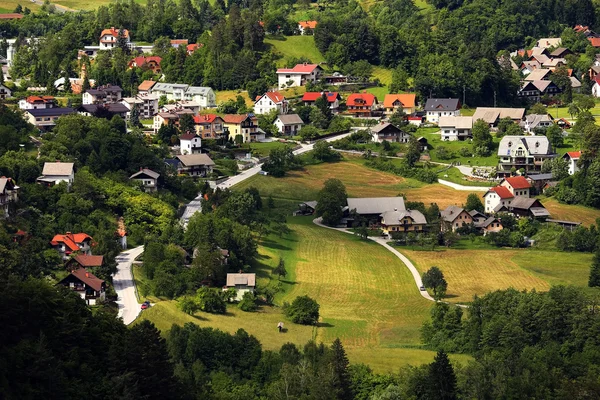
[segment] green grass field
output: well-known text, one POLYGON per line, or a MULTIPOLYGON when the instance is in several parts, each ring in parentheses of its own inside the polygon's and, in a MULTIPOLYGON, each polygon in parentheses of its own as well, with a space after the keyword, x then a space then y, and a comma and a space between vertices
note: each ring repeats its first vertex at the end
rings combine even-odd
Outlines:
POLYGON ((455 167, 449 169, 441 168, 438 174, 438 178, 465 186, 479 186, 488 187, 495 186, 497 183, 486 181, 481 181, 475 180, 464 175, 455 167))
POLYGON ((270 142, 260 143, 256 142, 250 143, 250 147, 254 156, 265 157, 263 156, 268 156, 269 152, 273 149, 287 146, 288 144, 276 141, 272 141, 274 142, 270 142))
POLYGON ((27 7, 33 12, 39 11, 40 6, 36 4, 26 0, 25 1, 21 0, 0 0, 0 13, 13 13, 16 7, 20 4, 23 8, 27 7))
POLYGON ((278 67, 284 67, 289 59, 296 58, 305 57, 309 59, 314 63, 319 63, 325 61, 324 58, 316 47, 314 41, 314 37, 307 35, 299 35, 297 36, 267 36, 264 41, 268 45, 273 48, 274 52, 281 55, 283 57, 277 63, 278 67))
MULTIPOLYGON (((59 0, 51 2, 71 9, 78 10, 92 10, 96 9, 101 6, 105 6, 110 4, 116 2, 115 0, 59 0)), ((136 3, 141 4, 146 4, 146 0, 135 0, 136 3)))
MULTIPOLYGON (((393 70, 378 66, 374 66, 373 68, 372 77, 374 79, 379 79, 379 80, 382 84, 387 86, 391 84, 392 82, 392 71, 393 70)), ((383 101, 383 97, 382 99, 379 101, 383 101)))
POLYGON ((384 99, 386 94, 389 94, 389 89, 387 85, 386 86, 376 87, 367 88, 366 91, 367 92, 375 95, 380 103, 382 103, 384 99))
MULTIPOLYGON (((432 161, 445 163, 449 163, 459 161, 464 165, 481 166, 496 166, 498 163, 498 158, 496 154, 496 149, 494 149, 491 155, 487 157, 465 157, 460 155, 459 152, 461 148, 465 147, 470 151, 472 151, 472 144, 468 141, 442 141, 439 129, 434 132, 430 131, 426 132, 417 132, 416 136, 422 136, 427 138, 429 146, 429 153, 432 161), (454 154, 453 159, 445 160, 439 158, 436 151, 438 147, 443 147, 454 154)), ((501 141, 494 137, 494 142, 496 145, 501 141)))

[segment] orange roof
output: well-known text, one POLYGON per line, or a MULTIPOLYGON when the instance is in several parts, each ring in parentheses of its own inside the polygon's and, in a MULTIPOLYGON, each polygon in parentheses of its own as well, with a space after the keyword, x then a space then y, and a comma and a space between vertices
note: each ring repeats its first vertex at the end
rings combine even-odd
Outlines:
POLYGON ((317 25, 317 21, 313 21, 301 21, 297 23, 304 29, 308 28, 311 29, 315 29, 315 28, 317 25))
POLYGON ((386 94, 384 100, 384 107, 388 108, 392 108, 397 100, 406 108, 411 108, 415 107, 416 99, 416 94, 386 94))
POLYGON ((372 106, 377 100, 373 94, 369 93, 352 93, 347 99, 346 104, 350 106, 372 106))
POLYGON ((303 64, 298 64, 293 68, 291 69, 287 68, 279 69, 278 68, 277 73, 290 73, 309 74, 314 71, 314 69, 319 67, 319 65, 315 64, 309 64, 305 63, 303 64))
POLYGON ((188 43, 188 39, 174 39, 170 41, 171 45, 186 45, 186 47, 188 43))
POLYGON ((82 243, 87 239, 91 240, 93 238, 85 233, 77 233, 75 234, 69 233, 65 234, 59 234, 55 235, 50 244, 57 245, 63 243, 72 251, 78 251, 79 249, 78 243, 82 243))
POLYGON ((588 39, 593 47, 600 47, 600 38, 593 37, 589 37, 588 39))
POLYGON ((488 193, 491 192, 495 192, 501 199, 505 199, 512 198, 514 197, 512 193, 506 188, 501 186, 497 186, 489 189, 488 193))
MULTIPOLYGON (((114 38, 118 37, 120 29, 116 29, 113 27, 109 28, 111 29, 105 29, 102 31, 100 36, 109 35, 116 37, 114 38)), ((129 32, 127 29, 123 29, 124 38, 125 37, 129 37, 129 32)))
POLYGON ((525 177, 521 176, 517 176, 513 177, 505 178, 505 181, 509 183, 514 189, 524 189, 531 188, 530 184, 525 177))
POLYGON ((329 102, 332 103, 336 101, 336 99, 340 98, 340 96, 338 92, 327 92, 323 93, 319 92, 305 92, 305 93, 302 98, 302 101, 306 101, 310 102, 315 101, 324 94, 329 102))
POLYGON ((581 155, 581 151, 574 151, 572 152, 567 152, 567 153, 570 158, 574 160, 578 160, 579 159, 581 155))
POLYGON ((222 117, 222 118, 225 123, 234 124, 240 124, 249 117, 248 116, 247 114, 227 114, 222 117))
POLYGON ((71 274, 78 278, 81 281, 96 291, 100 291, 102 288, 103 283, 104 285, 104 280, 98 278, 90 272, 89 272, 84 268, 79 268, 71 272, 71 274))
POLYGON ((206 114, 202 115, 196 115, 193 117, 196 124, 206 123, 210 123, 214 122, 216 118, 220 118, 215 114, 206 114))
POLYGON ((576 25, 573 29, 577 32, 587 31, 590 28, 587 26, 583 26, 579 24, 580 25, 576 25))
POLYGON ((139 56, 141 57, 136 57, 132 59, 129 63, 130 67, 134 65, 138 67, 141 67, 146 64, 152 62, 154 62, 160 66, 160 64, 162 60, 162 58, 158 56, 151 56, 147 57, 139 56))
POLYGON ((15 13, 3 13, 5 14, 0 14, 0 19, 19 19, 23 18, 23 14, 15 13))
POLYGON ((203 47, 203 44, 199 43, 201 44, 188 44, 187 47, 187 51, 191 53, 198 49, 198 48, 203 47))
POLYGON ((31 104, 32 103, 37 103, 42 102, 40 103, 54 102, 55 98, 52 96, 29 96, 26 98, 26 102, 31 104))
POLYGON ((151 89, 156 83, 155 81, 148 80, 145 80, 138 86, 138 90, 141 91, 146 91, 151 89))
POLYGON ((99 255, 91 255, 77 254, 73 259, 83 267, 93 267, 102 266, 103 260, 103 256, 99 255))
POLYGON ((263 96, 257 96, 256 101, 257 101, 265 95, 271 99, 274 103, 279 103, 285 100, 285 98, 280 92, 276 91, 268 91, 270 92, 266 92, 263 96))

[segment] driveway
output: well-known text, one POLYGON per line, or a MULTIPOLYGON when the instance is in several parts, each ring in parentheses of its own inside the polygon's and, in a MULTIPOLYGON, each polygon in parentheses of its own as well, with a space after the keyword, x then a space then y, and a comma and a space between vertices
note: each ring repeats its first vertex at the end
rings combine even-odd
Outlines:
POLYGON ((136 257, 143 253, 144 247, 140 246, 121 253, 117 256, 116 260, 118 263, 117 271, 113 277, 113 284, 118 296, 117 305, 118 303, 118 317, 122 318, 125 325, 128 325, 134 321, 140 313, 141 307, 137 299, 135 289, 135 285, 132 272, 132 263, 136 257))

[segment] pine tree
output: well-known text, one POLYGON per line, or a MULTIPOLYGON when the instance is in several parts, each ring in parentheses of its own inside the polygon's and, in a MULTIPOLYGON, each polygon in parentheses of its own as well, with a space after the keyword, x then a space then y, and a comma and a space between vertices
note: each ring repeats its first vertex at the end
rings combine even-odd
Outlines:
POLYGON ((600 246, 596 251, 592 263, 588 284, 589 287, 600 287, 600 246))
POLYGON ((282 278, 280 277, 284 277, 287 275, 287 271, 285 267, 285 263, 283 259, 281 257, 278 264, 278 265, 273 271, 273 273, 278 275, 280 280, 282 278))
POLYGON ((349 362, 342 344, 339 338, 336 338, 331 347, 332 353, 332 358, 331 362, 335 380, 334 387, 336 390, 336 398, 344 400, 353 398, 352 397, 350 378, 349 372, 348 370, 349 362))
POLYGON ((456 377, 452 366, 446 353, 440 350, 435 357, 433 363, 429 365, 429 371, 428 398, 442 400, 452 400, 456 399, 456 377))
POLYGON ((82 87, 82 92, 85 92, 90 89, 90 82, 88 76, 86 75, 83 80, 82 87))
POLYGON ((139 113, 138 109, 136 105, 134 105, 131 111, 130 120, 130 126, 133 127, 139 127, 140 123, 139 118, 139 113))

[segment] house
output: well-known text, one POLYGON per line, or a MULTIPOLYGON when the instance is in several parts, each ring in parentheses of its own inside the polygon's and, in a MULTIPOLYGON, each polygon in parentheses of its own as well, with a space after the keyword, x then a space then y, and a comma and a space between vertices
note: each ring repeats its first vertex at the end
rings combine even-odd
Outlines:
POLYGON ((115 29, 113 26, 109 29, 104 29, 101 33, 99 42, 99 46, 100 50, 112 49, 116 47, 118 42, 119 35, 121 34, 129 46, 130 42, 130 37, 128 29, 115 29))
POLYGON ((484 221, 474 224, 475 228, 479 229, 483 234, 484 236, 490 233, 496 233, 502 230, 503 226, 500 219, 492 216, 484 220, 484 221))
POLYGON ((545 173, 543 174, 536 174, 528 175, 526 178, 532 187, 531 194, 543 194, 543 189, 547 183, 553 180, 553 173, 545 173))
POLYGON ((84 233, 78 233, 74 234, 68 231, 66 234, 56 234, 50 243, 53 248, 59 252, 63 260, 68 260, 69 256, 74 253, 79 253, 87 255, 91 255, 92 237, 84 233))
POLYGON ((408 133, 401 130, 401 129, 390 123, 382 122, 370 128, 370 131, 374 142, 380 143, 384 141, 393 142, 404 143, 408 143, 412 135, 408 133))
POLYGON ((523 98, 529 101, 534 103, 541 102, 543 97, 547 97, 551 98, 561 93, 560 89, 554 82, 547 80, 536 80, 534 81, 526 81, 522 83, 521 89, 517 92, 518 96, 523 98))
POLYGON ((43 130, 53 127, 61 116, 75 113, 75 110, 72 108, 47 108, 45 109, 34 109, 24 110, 24 118, 30 123, 37 127, 38 129, 43 130))
POLYGON ((54 108, 57 106, 56 99, 52 96, 28 96, 28 97, 19 101, 19 108, 23 110, 34 109, 39 109, 54 108))
POLYGON ((544 80, 549 80, 550 76, 553 72, 549 69, 545 69, 539 68, 534 70, 526 76, 523 80, 528 82, 544 80))
POLYGON ((422 152, 426 152, 428 149, 428 140, 424 137, 420 137, 416 139, 419 145, 419 150, 422 152))
POLYGON ((495 210, 496 213, 506 212, 511 214, 518 218, 523 217, 539 219, 545 219, 551 215, 543 206, 540 201, 534 198, 517 197, 508 205, 499 205, 495 210))
POLYGON ((236 141, 236 136, 241 135, 243 143, 258 141, 260 134, 258 131, 257 118, 252 114, 227 114, 222 117, 226 129, 228 129, 230 140, 236 141))
POLYGON ((180 154, 184 155, 188 154, 192 154, 201 153, 201 137, 194 133, 186 133, 179 136, 180 146, 180 154))
POLYGON ((175 157, 177 161, 177 170, 179 174, 186 174, 193 177, 205 177, 211 173, 215 164, 207 154, 190 154, 186 155, 179 155, 175 157))
POLYGON ((306 202, 301 203, 300 202, 298 211, 296 211, 295 215, 312 215, 315 213, 318 202, 316 201, 308 201, 306 202))
POLYGON ((417 115, 411 115, 413 116, 409 116, 405 119, 407 119, 408 123, 414 125, 418 127, 423 123, 423 116, 417 115))
POLYGON ((140 182, 143 187, 145 192, 156 192, 158 187, 158 179, 160 176, 160 174, 151 170, 147 168, 140 168, 140 171, 137 172, 129 177, 130 180, 134 180, 140 182))
POLYGON ((522 197, 529 198, 530 196, 531 185, 525 177, 521 176, 517 176, 515 177, 509 177, 502 180, 498 186, 490 188, 483 196, 484 200, 485 213, 491 213, 498 212, 499 208, 503 206, 507 207, 511 206, 515 198, 522 197))
POLYGON ((427 100, 424 109, 426 113, 426 121, 432 123, 438 123, 440 117, 445 116, 460 116, 460 111, 461 105, 459 99, 441 99, 431 98, 427 100))
POLYGON ((167 112, 160 112, 155 114, 153 118, 153 128, 155 135, 163 125, 176 125, 179 119, 179 115, 177 113, 167 112))
POLYGON ((0 217, 4 216, 5 217, 9 215, 9 204, 17 201, 18 197, 18 190, 20 189, 12 178, 2 176, 0 179, 0 217))
POLYGON ((302 100, 305 106, 314 106, 316 101, 320 97, 324 96, 328 102, 330 109, 335 113, 339 108, 341 97, 338 92, 332 92, 326 91, 328 92, 307 92, 303 95, 302 100))
POLYGON ((384 98, 383 107, 384 105, 384 113, 388 118, 400 109, 407 115, 413 114, 416 110, 416 94, 386 94, 384 98))
POLYGON ((193 101, 181 100, 173 104, 166 104, 162 106, 159 110, 159 112, 178 112, 182 110, 186 110, 190 111, 194 115, 198 114, 202 107, 197 103, 193 101))
POLYGON ((287 135, 293 136, 297 135, 302 128, 304 123, 298 114, 287 114, 283 115, 279 115, 274 123, 280 133, 287 135))
POLYGON ((484 121, 490 125, 490 127, 494 127, 498 125, 498 124, 501 119, 510 118, 514 122, 518 124, 524 119, 525 115, 525 108, 498 108, 478 107, 473 115, 473 119, 474 123, 480 119, 484 121))
POLYGON ((371 117, 373 111, 378 103, 377 99, 374 94, 368 93, 354 93, 349 95, 346 101, 347 112, 357 117, 371 117))
POLYGON ((52 162, 45 162, 43 167, 42 176, 37 178, 37 182, 45 184, 52 186, 61 182, 66 182, 69 187, 74 181, 74 163, 52 162))
POLYGON ((580 33, 582 33, 586 38, 593 37, 598 37, 598 36, 594 31, 590 30, 588 26, 584 26, 579 24, 580 25, 577 25, 573 28, 575 32, 580 33))
POLYGON ((506 188, 510 191, 512 195, 516 197, 521 196, 530 197, 530 193, 531 185, 525 177, 521 176, 517 176, 513 177, 509 177, 504 179, 500 182, 498 186, 501 186, 506 188))
POLYGON ((561 45, 561 38, 542 38, 537 41, 536 47, 543 49, 551 48, 555 48, 561 45))
POLYGON ((4 100, 12 96, 12 92, 8 87, 3 84, 0 83, 0 100, 4 100))
POLYGON ((190 56, 199 48, 203 47, 203 44, 188 44, 186 47, 187 52, 188 56, 190 56))
POLYGON ((440 218, 443 223, 441 225, 441 230, 443 231, 452 230, 453 233, 458 229, 462 227, 473 223, 473 219, 471 215, 464 209, 454 205, 453 204, 440 212, 440 218))
POLYGON ((563 58, 551 58, 541 64, 544 68, 548 68, 553 70, 559 67, 561 67, 567 65, 567 61, 563 58))
POLYGON ((571 82, 572 91, 575 93, 581 93, 582 85, 581 81, 579 81, 576 77, 572 76, 569 77, 569 78, 571 82))
POLYGON ((120 103, 127 108, 126 119, 129 119, 134 108, 136 108, 139 116, 139 118, 147 118, 144 114, 142 117, 144 102, 136 97, 124 97, 126 98, 122 98, 120 103))
POLYGON ((130 110, 124 104, 120 103, 108 103, 106 104, 83 104, 77 109, 78 113, 87 116, 93 116, 98 118, 102 118, 111 119, 115 116, 119 116, 125 120, 127 120, 130 114, 130 110))
POLYGON ((138 56, 129 61, 128 66, 129 69, 136 68, 140 68, 146 70, 150 70, 154 73, 159 74, 161 73, 161 65, 162 58, 158 56, 147 56, 149 57, 142 56, 138 56))
POLYGON ((564 130, 566 129, 570 129, 571 127, 571 125, 569 121, 564 118, 559 118, 561 119, 556 120, 556 124, 564 130))
POLYGON ((202 87, 190 86, 186 84, 175 84, 158 82, 151 86, 150 92, 160 97, 165 95, 167 99, 171 101, 193 101, 203 108, 216 107, 216 96, 211 87, 202 87))
POLYGON ((581 156, 581 151, 575 151, 571 152, 568 152, 563 155, 563 159, 567 161, 568 165, 568 171, 569 175, 572 175, 579 171, 579 168, 577 164, 581 156))
POLYGON ((119 86, 107 84, 107 85, 97 87, 97 88, 87 90, 82 97, 82 105, 91 104, 100 104, 115 103, 120 101, 122 97, 121 94, 122 90, 119 86))
POLYGON ((525 116, 524 120, 520 122, 520 126, 528 133, 533 133, 536 128, 547 128, 553 125, 553 121, 552 117, 548 114, 530 114, 525 116))
POLYGON ((313 32, 317 25, 317 21, 311 20, 313 21, 299 21, 298 24, 298 31, 299 31, 301 35, 309 34, 309 36, 313 32))
POLYGON ((203 139, 218 139, 224 136, 224 122, 222 118, 214 114, 204 114, 202 115, 195 115, 194 118, 196 133, 198 135, 203 139))
POLYGON ((592 47, 597 48, 599 48, 600 46, 600 38, 594 37, 588 37, 588 39, 592 47))
POLYGON ((441 139, 445 141, 450 141, 465 140, 472 137, 473 118, 469 116, 443 116, 439 117, 438 126, 440 127, 441 139))
POLYGON ((189 42, 189 40, 187 39, 172 39, 171 38, 170 43, 173 48, 177 48, 180 46, 187 46, 189 42))
POLYGON ((147 94, 151 93, 151 90, 153 87, 157 82, 150 80, 145 80, 139 85, 138 86, 138 94, 147 94))
POLYGON ((406 209, 403 197, 381 197, 377 198, 347 198, 348 210, 357 214, 367 219, 371 225, 375 224, 379 224, 381 214, 382 214, 388 211, 405 211, 406 209))
POLYGON ((471 215, 472 219, 472 220, 475 225, 483 223, 488 217, 484 214, 483 213, 476 210, 472 210, 468 211, 469 215, 471 215))
POLYGON ((274 110, 277 110, 277 114, 286 114, 288 110, 288 102, 285 98, 280 92, 276 91, 269 91, 261 96, 257 96, 254 106, 254 110, 256 114, 267 114, 274 110))
POLYGON ((549 141, 546 136, 514 136, 505 136, 501 139, 498 150, 499 164, 497 170, 498 177, 508 176, 512 175, 511 169, 522 170, 528 173, 539 172, 544 161, 557 156, 553 151, 549 141))
POLYGON ((78 254, 74 254, 76 255, 67 260, 65 264, 67 270, 72 271, 81 268, 93 268, 102 267, 104 259, 102 255, 94 255, 78 254))
POLYGON ((348 83, 349 79, 349 77, 344 75, 339 72, 333 72, 333 74, 324 76, 322 76, 322 80, 327 84, 325 85, 332 85, 337 86, 348 83))
POLYGON ((425 230, 427 223, 425 216, 419 210, 395 210, 391 211, 387 211, 381 214, 381 228, 384 234, 390 235, 396 232, 420 232, 425 230))
POLYGON ((304 64, 297 64, 294 68, 288 69, 290 68, 279 69, 276 71, 278 78, 278 88, 281 89, 285 87, 300 86, 304 86, 308 82, 315 82, 319 80, 323 71, 323 70, 319 65, 303 63, 304 64))
POLYGON ((96 305, 97 301, 103 301, 105 298, 106 285, 104 280, 98 278, 84 268, 78 268, 70 272, 68 276, 61 280, 58 284, 69 288, 79 294, 86 303, 88 305, 96 305))
POLYGON ((256 285, 256 275, 253 273, 243 273, 228 273, 226 279, 226 284, 223 288, 223 292, 230 289, 235 289, 237 293, 235 299, 240 302, 246 292, 254 293, 256 285))
POLYGON ((541 69, 541 65, 537 60, 533 59, 528 61, 523 61, 519 69, 523 75, 527 76, 536 70, 541 69))
POLYGON ((563 47, 559 47, 550 53, 550 57, 555 58, 563 58, 567 55, 573 54, 574 53, 567 48, 563 47))

